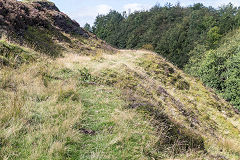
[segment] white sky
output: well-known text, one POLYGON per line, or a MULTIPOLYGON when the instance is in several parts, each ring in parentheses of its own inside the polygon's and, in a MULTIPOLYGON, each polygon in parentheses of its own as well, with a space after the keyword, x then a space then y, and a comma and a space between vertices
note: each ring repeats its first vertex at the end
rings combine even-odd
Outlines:
POLYGON ((163 5, 169 2, 173 4, 180 2, 181 5, 186 6, 192 5, 195 3, 202 3, 207 6, 211 6, 216 7, 221 6, 225 4, 231 3, 236 6, 240 6, 240 0, 52 0, 59 8, 59 9, 67 14, 72 18, 79 22, 82 27, 86 22, 87 22, 91 24, 92 25, 94 21, 96 16, 99 14, 107 14, 110 10, 111 9, 116 10, 120 12, 127 11, 130 9, 131 11, 148 9, 158 3, 161 5, 163 5))

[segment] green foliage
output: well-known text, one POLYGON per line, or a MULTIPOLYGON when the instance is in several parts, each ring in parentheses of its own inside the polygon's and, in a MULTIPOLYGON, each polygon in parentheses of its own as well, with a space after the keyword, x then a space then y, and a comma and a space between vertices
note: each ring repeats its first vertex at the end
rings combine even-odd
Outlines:
POLYGON ((210 48, 214 48, 217 44, 218 45, 220 40, 222 36, 220 33, 220 28, 216 26, 212 28, 207 32, 207 40, 210 48))
POLYGON ((63 47, 55 42, 54 39, 55 39, 59 41, 64 41, 69 42, 70 40, 66 37, 53 29, 49 30, 42 28, 33 27, 29 26, 24 35, 24 39, 29 46, 30 44, 30 46, 38 51, 53 57, 56 57, 60 55, 63 49, 63 47))
POLYGON ((218 56, 215 51, 209 51, 206 55, 205 59, 201 62, 200 71, 199 70, 202 80, 211 87, 216 88, 220 90, 222 89, 221 82, 221 71, 223 68, 224 60, 223 58, 218 56))
MULTIPOLYGON (((236 53, 237 47, 240 44, 236 42, 231 46, 224 45, 224 46, 232 49, 226 49, 222 46, 221 49, 215 50, 226 41, 224 38, 227 34, 238 28, 240 24, 240 8, 235 7, 230 3, 216 9, 211 7, 207 7, 199 3, 188 7, 183 7, 178 4, 174 5, 168 4, 164 6, 157 5, 146 11, 138 11, 126 16, 126 13, 121 14, 115 11, 111 11, 106 15, 99 15, 96 19, 93 32, 100 38, 105 40, 109 43, 119 48, 128 48, 132 49, 141 48, 154 51, 162 55, 170 61, 187 72, 202 79, 204 83, 218 91, 224 97, 235 105, 239 107, 239 87, 240 89, 238 72, 236 71, 238 60, 236 53)), ((178 86, 179 89, 188 88, 188 86, 183 83, 178 86)))
POLYGON ((185 70, 188 74, 189 73, 194 76, 198 76, 198 73, 197 72, 200 66, 201 66, 201 62, 206 52, 207 51, 206 46, 202 45, 197 45, 193 50, 189 52, 189 56, 190 58, 188 64, 187 63, 184 67, 184 72, 185 70))
POLYGON ((75 101, 79 101, 79 95, 73 90, 68 90, 66 91, 61 91, 59 94, 58 101, 61 102, 65 102, 69 100, 75 101))
POLYGON ((92 76, 92 75, 87 68, 83 68, 83 69, 80 70, 80 68, 78 71, 80 75, 79 76, 79 81, 81 85, 86 85, 95 83, 96 79, 96 77, 92 76))
POLYGON ((92 26, 91 28, 90 24, 86 23, 84 26, 84 29, 89 32, 92 32, 92 26))
POLYGON ((217 91, 221 93, 225 99, 229 101, 233 104, 239 107, 240 107, 240 65, 239 67, 240 61, 240 53, 239 51, 236 55, 234 54, 228 57, 225 55, 221 54, 221 52, 217 51, 213 52, 209 52, 206 57, 202 63, 202 66, 200 67, 200 71, 199 75, 202 80, 209 86, 213 88, 217 89, 217 91))
POLYGON ((232 56, 231 58, 227 60, 225 64, 228 70, 225 74, 224 72, 226 78, 227 78, 224 84, 225 88, 224 93, 223 92, 224 98, 225 98, 230 101, 235 105, 239 107, 240 110, 240 52, 236 53, 238 54, 232 56))
POLYGON ((240 67, 240 51, 239 47, 240 41, 240 34, 238 30, 233 37, 231 36, 225 39, 225 43, 215 50, 211 50, 204 53, 202 57, 201 56, 202 60, 198 60, 197 64, 192 63, 187 71, 201 78, 204 83, 211 87, 215 89, 227 100, 231 102, 234 106, 240 107, 240 67))
POLYGON ((232 6, 234 5, 230 3, 227 5, 225 5, 221 7, 220 8, 218 14, 219 12, 219 19, 218 17, 219 21, 218 24, 220 28, 220 33, 222 34, 227 32, 233 28, 238 28, 239 24, 239 20, 237 15, 239 14, 239 8, 232 6))
POLYGON ((213 49, 217 47, 222 37, 227 33, 239 25, 239 10, 231 4, 219 8, 218 10, 211 7, 206 7, 200 3, 189 7, 182 7, 178 4, 176 5, 167 5, 163 6, 157 5, 152 8, 148 11, 135 12, 127 16, 123 12, 123 15, 113 10, 106 15, 99 15, 96 19, 93 28, 94 28, 93 32, 100 38, 105 40, 109 43, 119 48, 141 48, 147 44, 151 44, 156 52, 162 55, 181 68, 182 68, 188 63, 190 58, 189 53, 198 44, 203 44, 209 49, 213 49))
POLYGON ((122 15, 115 11, 110 11, 108 15, 105 16, 101 15, 97 16, 93 28, 93 32, 100 38, 105 40, 111 44, 115 46, 120 46, 118 45, 122 43, 119 42, 119 37, 121 36, 119 33, 119 32, 121 29, 120 25, 121 21, 125 18, 122 15), (109 32, 110 30, 111 32, 111 33, 109 32))

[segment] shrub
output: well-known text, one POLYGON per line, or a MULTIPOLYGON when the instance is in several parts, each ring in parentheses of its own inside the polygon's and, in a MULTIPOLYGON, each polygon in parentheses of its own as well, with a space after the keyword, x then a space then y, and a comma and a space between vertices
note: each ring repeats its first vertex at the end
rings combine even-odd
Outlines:
POLYGON ((92 76, 92 75, 87 68, 84 67, 84 68, 80 70, 81 69, 78 70, 80 74, 79 79, 80 84, 85 85, 92 84, 90 83, 95 83, 96 79, 96 77, 92 76))
POLYGON ((239 67, 240 61, 240 54, 239 41, 240 33, 238 33, 234 36, 229 38, 222 46, 215 50, 211 50, 205 53, 205 56, 201 62, 199 66, 199 70, 198 75, 205 84, 217 90, 217 92, 221 94, 225 99, 229 101, 240 109, 240 65, 239 67))
POLYGON ((154 51, 154 48, 152 44, 144 44, 142 47, 142 49, 151 50, 149 51, 154 51))
POLYGON ((65 102, 69 100, 75 101, 79 101, 79 96, 74 90, 70 89, 71 90, 61 91, 60 91, 58 99, 59 102, 65 102))

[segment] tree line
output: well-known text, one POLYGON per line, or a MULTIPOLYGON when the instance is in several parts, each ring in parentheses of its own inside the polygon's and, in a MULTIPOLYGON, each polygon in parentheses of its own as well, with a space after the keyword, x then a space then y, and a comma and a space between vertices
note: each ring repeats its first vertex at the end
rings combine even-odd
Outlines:
POLYGON ((112 9, 107 15, 98 15, 92 27, 87 23, 84 28, 92 32, 113 46, 118 48, 137 49, 141 48, 151 50, 156 52, 163 56, 180 68, 186 72, 202 79, 205 84, 217 90, 217 92, 233 104, 240 108, 240 73, 239 69, 240 63, 240 57, 238 49, 240 44, 240 34, 238 34, 238 30, 240 23, 240 8, 232 5, 231 3, 218 8, 207 7, 200 3, 195 4, 191 6, 184 7, 179 4, 173 5, 169 3, 164 6, 158 4, 148 10, 142 11, 137 11, 128 15, 124 11, 122 14, 112 9), (235 41, 227 44, 233 35, 235 35, 235 41))

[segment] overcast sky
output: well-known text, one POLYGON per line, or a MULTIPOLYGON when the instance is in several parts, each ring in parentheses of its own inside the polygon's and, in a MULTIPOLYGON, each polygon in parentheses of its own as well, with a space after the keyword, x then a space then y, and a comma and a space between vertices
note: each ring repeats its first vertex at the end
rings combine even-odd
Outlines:
POLYGON ((91 24, 92 25, 94 21, 96 16, 99 14, 104 14, 108 13, 110 9, 116 10, 120 12, 125 11, 129 11, 130 8, 131 12, 138 10, 148 9, 158 3, 161 5, 167 4, 165 3, 169 2, 175 4, 179 1, 181 5, 186 6, 191 5, 195 3, 202 3, 207 6, 211 6, 216 7, 226 4, 231 3, 237 6, 240 6, 240 0, 52 0, 58 7, 60 10, 67 14, 72 18, 79 22, 80 25, 82 26, 87 22, 91 24))

